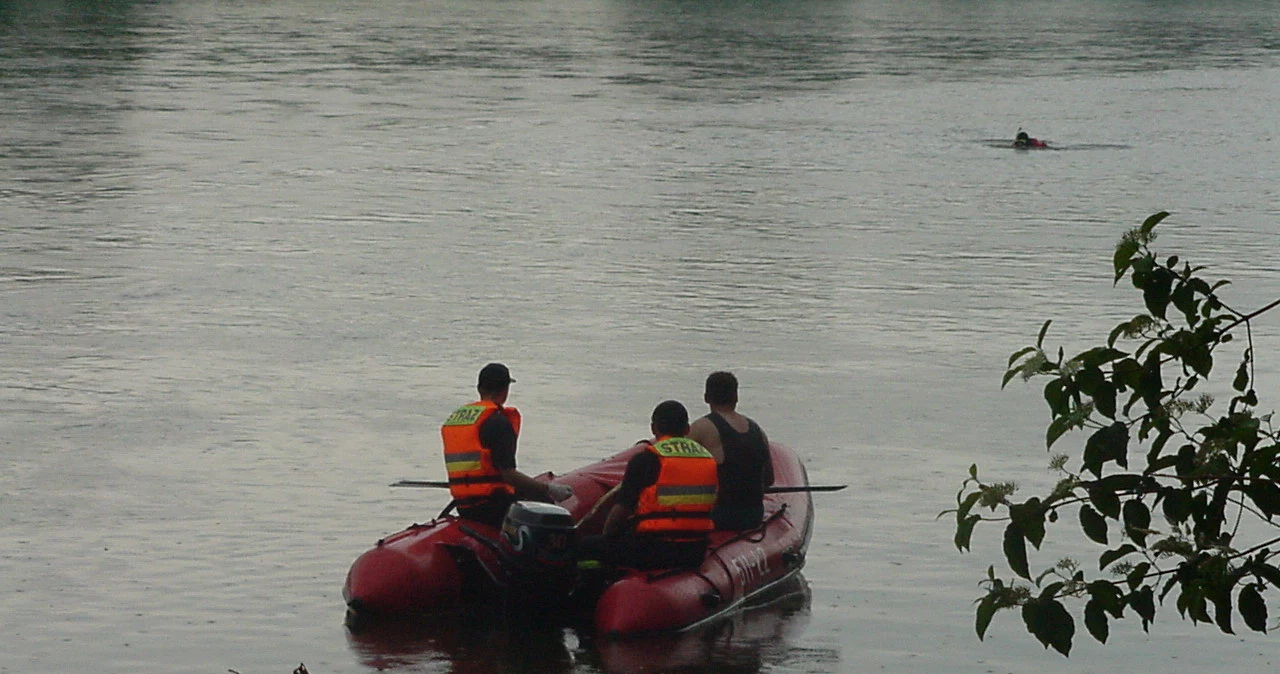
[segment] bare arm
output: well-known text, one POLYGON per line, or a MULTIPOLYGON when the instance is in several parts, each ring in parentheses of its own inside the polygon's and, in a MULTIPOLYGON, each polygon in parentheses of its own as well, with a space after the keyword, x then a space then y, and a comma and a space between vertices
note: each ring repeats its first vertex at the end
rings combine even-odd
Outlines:
POLYGON ((546 502, 552 502, 548 484, 535 480, 516 469, 510 468, 504 468, 498 470, 504 482, 516 489, 516 497, 538 500, 546 502))
POLYGON ((762 486, 769 487, 773 485, 775 479, 772 462, 772 453, 770 448, 769 439, 762 429, 761 434, 764 440, 766 451, 766 455, 762 473, 762 486))
POLYGON ((621 504, 615 503, 610 510, 603 528, 603 534, 607 537, 615 537, 623 533, 626 529, 631 518, 634 513, 634 509, 621 504))
POLYGON ((596 530, 594 528, 602 513, 607 515, 611 510, 612 505, 615 500, 622 485, 618 484, 613 487, 598 499, 589 511, 578 520, 577 525, 581 532, 603 531, 602 524, 600 529, 596 530))
POLYGON ((724 463, 724 454, 717 429, 709 419, 704 417, 696 420, 691 424, 687 437, 697 442, 711 452, 718 464, 724 463))

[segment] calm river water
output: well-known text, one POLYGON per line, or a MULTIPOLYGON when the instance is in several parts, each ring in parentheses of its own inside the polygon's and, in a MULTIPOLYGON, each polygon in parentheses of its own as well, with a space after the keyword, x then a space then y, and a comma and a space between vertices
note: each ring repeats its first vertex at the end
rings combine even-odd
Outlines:
MULTIPOLYGON (((372 672, 948 672, 1275 671, 1280 655, 1275 639, 1191 627, 1170 606, 1149 634, 1122 622, 1104 647, 1081 632, 1070 660, 1039 647, 1013 615, 1000 615, 984 643, 974 636, 972 604, 988 564, 1003 565, 994 529, 961 556, 943 518, 970 463, 1031 488, 1050 482, 1042 438, 1047 416, 1034 386, 999 387, 1005 361, 1053 317, 1049 342, 1085 347, 1139 308, 1136 295, 1110 283, 1110 252, 1119 235, 1157 210, 1170 210, 1159 244, 1235 281, 1226 298, 1246 310, 1280 296, 1280 124, 1280 3, 1264 1, 1040 0, 455 0, 30 2, 0 1, 0 673, 169 672, 288 674, 302 661, 313 674, 372 672), (477 369, 492 359, 509 363, 517 380, 512 399, 526 414, 520 467, 564 472, 643 438, 652 405, 674 396, 701 413, 701 381, 711 369, 733 369, 743 382, 743 410, 804 456, 813 482, 851 486, 817 498, 818 520, 806 570, 808 596, 686 638, 603 645, 575 632, 524 633, 457 623, 362 639, 345 632, 340 587, 349 563, 379 537, 437 512, 443 493, 387 488, 397 478, 441 478, 437 424, 472 393, 477 369), (1059 149, 1018 153, 1003 146, 1020 127, 1059 149)), ((1268 317, 1254 327, 1264 402, 1280 398, 1280 323, 1268 317)))

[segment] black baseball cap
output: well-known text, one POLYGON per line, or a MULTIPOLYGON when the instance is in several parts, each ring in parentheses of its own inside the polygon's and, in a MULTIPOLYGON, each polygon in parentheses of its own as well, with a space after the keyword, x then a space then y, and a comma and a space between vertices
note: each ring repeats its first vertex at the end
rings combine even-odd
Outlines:
POLYGON ((478 388, 485 390, 500 390, 515 382, 506 366, 500 363, 489 363, 482 368, 478 377, 478 388))

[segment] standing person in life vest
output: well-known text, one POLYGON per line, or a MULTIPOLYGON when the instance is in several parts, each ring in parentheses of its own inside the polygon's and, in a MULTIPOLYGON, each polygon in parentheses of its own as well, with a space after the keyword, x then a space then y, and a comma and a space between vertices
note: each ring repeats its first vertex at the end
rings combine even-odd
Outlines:
POLYGON ((652 440, 641 441, 642 450, 630 459, 603 528, 603 536, 583 541, 588 555, 596 554, 612 565, 640 569, 696 567, 702 563, 707 545, 707 533, 714 528, 710 515, 716 499, 716 466, 714 457, 707 449, 686 437, 689 427, 687 410, 679 401, 669 400, 657 405, 651 416, 652 440))
POLYGON ((462 517, 500 527, 509 505, 519 499, 559 502, 571 497, 572 489, 566 485, 539 482, 517 470, 516 453, 521 417, 516 408, 504 406, 508 397, 510 384, 514 382, 507 367, 500 363, 489 363, 479 372, 477 387, 480 399, 457 409, 444 423, 441 430, 450 492, 462 517))
POLYGON ((705 447, 713 454, 718 465, 719 492, 712 517, 717 529, 738 531, 756 528, 763 520, 763 503, 764 489, 772 485, 774 478, 768 437, 756 422, 736 411, 738 400, 738 381, 732 373, 722 371, 709 374, 705 383, 704 399, 711 412, 693 422, 688 436, 705 447))

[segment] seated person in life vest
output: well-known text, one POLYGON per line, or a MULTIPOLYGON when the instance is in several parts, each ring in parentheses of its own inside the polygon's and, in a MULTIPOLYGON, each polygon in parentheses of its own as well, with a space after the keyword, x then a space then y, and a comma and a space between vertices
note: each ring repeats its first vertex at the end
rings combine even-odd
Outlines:
POLYGON ((640 569, 696 567, 702 563, 707 545, 707 533, 714 528, 710 515, 716 499, 716 463, 711 453, 699 444, 685 437, 689 430, 688 411, 679 401, 669 400, 658 405, 651 415, 652 440, 641 441, 643 449, 629 461, 604 523, 603 536, 584 539, 582 546, 585 558, 595 557, 611 565, 640 569))
POLYGON ((1014 147, 1019 149, 1038 148, 1044 148, 1048 147, 1046 142, 1029 136, 1030 135, 1020 129, 1015 138, 1014 147))
POLYGON ((718 466, 718 494, 712 516, 716 529, 738 531, 753 529, 763 522, 763 505, 764 489, 773 484, 774 478, 767 434, 753 420, 737 412, 738 394, 738 381, 731 372, 714 372, 706 378, 704 398, 711 412, 693 422, 688 437, 707 448, 715 456, 718 466))
POLYGON ((477 387, 480 399, 457 409, 441 427, 450 491, 461 517, 500 527, 509 506, 518 499, 558 502, 571 497, 572 489, 566 485, 539 482, 516 469, 516 451, 522 416, 515 407, 504 406, 509 394, 509 385, 514 382, 507 367, 499 363, 490 363, 479 372, 477 387))

